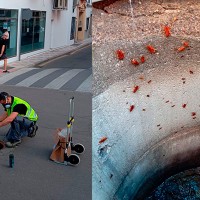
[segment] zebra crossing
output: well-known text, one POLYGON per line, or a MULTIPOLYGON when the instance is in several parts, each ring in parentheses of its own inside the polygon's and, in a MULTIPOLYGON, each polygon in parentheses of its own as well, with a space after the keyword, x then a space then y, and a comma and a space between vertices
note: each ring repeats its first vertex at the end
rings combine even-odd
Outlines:
POLYGON ((91 68, 87 69, 83 69, 53 68, 44 69, 42 68, 24 68, 17 70, 10 73, 0 75, 0 84, 8 85, 12 85, 24 87, 29 87, 44 88, 60 90, 66 90, 84 92, 92 92, 92 70, 91 68))

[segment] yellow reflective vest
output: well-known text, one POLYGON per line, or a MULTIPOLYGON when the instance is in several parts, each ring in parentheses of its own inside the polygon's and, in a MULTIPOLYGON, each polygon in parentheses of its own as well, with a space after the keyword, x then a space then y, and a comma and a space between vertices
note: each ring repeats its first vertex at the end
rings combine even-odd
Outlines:
POLYGON ((19 114, 19 116, 25 117, 32 121, 36 121, 38 120, 38 116, 34 110, 30 105, 29 103, 24 100, 17 97, 14 97, 14 99, 12 103, 10 108, 6 109, 8 116, 13 112, 13 109, 16 105, 21 104, 25 105, 27 108, 26 115, 23 115, 19 114))

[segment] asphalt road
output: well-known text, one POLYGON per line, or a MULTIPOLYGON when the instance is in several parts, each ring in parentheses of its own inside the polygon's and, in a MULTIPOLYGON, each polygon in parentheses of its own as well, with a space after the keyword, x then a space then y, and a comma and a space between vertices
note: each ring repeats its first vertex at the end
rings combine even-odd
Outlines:
POLYGON ((35 67, 54 68, 60 68, 79 69, 88 69, 92 67, 92 45, 89 45, 85 47, 72 52, 57 58, 43 63, 41 63, 37 66, 35 67))
POLYGON ((57 89, 69 91, 92 92, 92 60, 91 45, 87 46, 87 47, 71 52, 71 54, 56 58, 56 59, 46 62, 37 67, 33 68, 25 68, 0 76, 0 84, 19 86, 27 87, 42 88, 57 89))
MULTIPOLYGON (((75 200, 79 199, 84 200, 88 200, 92 199, 92 185, 91 178, 92 174, 91 165, 92 167, 91 148, 92 131, 91 125, 92 95, 88 93, 71 92, 48 89, 27 88, 11 86, 0 85, 2 91, 6 91, 12 95, 26 99, 35 109, 39 116, 38 124, 39 128, 37 134, 34 138, 24 138, 21 144, 13 150, 6 148, 0 150, 1 159, 0 160, 0 200, 9 200, 13 199, 18 200, 39 200, 43 199, 48 200, 59 200, 70 199, 75 200), (68 117, 69 100, 73 95, 75 98, 75 121, 73 129, 73 139, 74 143, 80 143, 84 145, 86 150, 80 157, 81 163, 76 167, 61 165, 49 160, 50 155, 54 144, 53 134, 55 133, 56 128, 64 128, 68 117), (14 168, 9 168, 9 153, 14 152, 15 159, 14 168)), ((1 139, 4 137, 10 125, 0 128, 0 135, 1 139)), ((0 107, 0 114, 4 109, 0 107)))

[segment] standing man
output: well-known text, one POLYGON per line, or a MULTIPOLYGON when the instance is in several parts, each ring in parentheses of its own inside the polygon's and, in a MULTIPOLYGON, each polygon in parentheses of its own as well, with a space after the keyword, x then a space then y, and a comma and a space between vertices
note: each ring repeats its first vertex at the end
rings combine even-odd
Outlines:
POLYGON ((3 106, 5 110, 5 111, 0 117, 0 127, 4 126, 11 123, 11 127, 6 135, 7 143, 6 141, 6 146, 9 148, 14 147, 19 144, 21 143, 21 139, 26 136, 30 137, 34 137, 38 128, 36 124, 38 117, 36 113, 33 108, 29 105, 29 103, 24 100, 14 96, 10 96, 9 94, 5 92, 1 92, 0 95, 0 102, 3 106))
POLYGON ((7 59, 6 52, 7 46, 7 42, 9 38, 9 34, 7 30, 6 32, 4 32, 0 40, 0 60, 4 60, 4 68, 3 72, 5 73, 10 71, 7 70, 7 59))

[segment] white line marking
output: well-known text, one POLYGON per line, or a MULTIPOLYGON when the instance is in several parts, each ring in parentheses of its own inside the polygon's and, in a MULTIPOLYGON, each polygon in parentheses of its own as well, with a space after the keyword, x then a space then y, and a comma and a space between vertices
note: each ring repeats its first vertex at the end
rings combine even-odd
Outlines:
POLYGON ((42 78, 52 73, 57 70, 59 69, 55 68, 50 68, 52 69, 47 69, 39 72, 31 76, 30 76, 17 84, 15 85, 19 86, 23 86, 28 87, 42 78))
POLYGON ((70 70, 61 75, 52 81, 43 88, 59 89, 66 83, 79 73, 85 69, 73 69, 71 70, 70 70))
POLYGON ((16 77, 17 76, 32 70, 36 68, 22 68, 24 69, 20 69, 14 72, 6 74, 5 76, 1 76, 0 79, 0 84, 3 84, 8 81, 16 77))
POLYGON ((76 91, 87 92, 92 92, 92 74, 76 89, 76 91))

